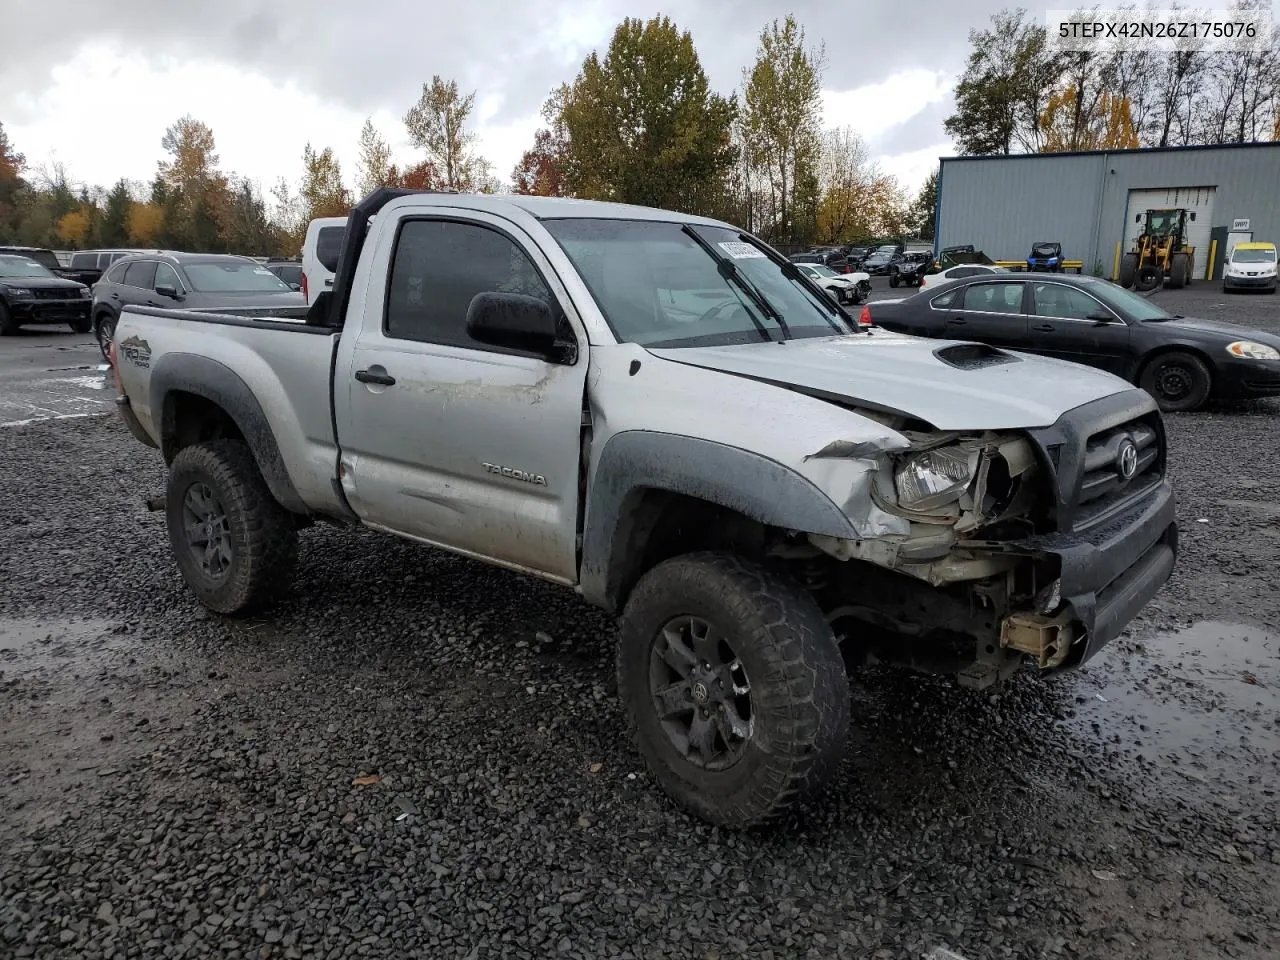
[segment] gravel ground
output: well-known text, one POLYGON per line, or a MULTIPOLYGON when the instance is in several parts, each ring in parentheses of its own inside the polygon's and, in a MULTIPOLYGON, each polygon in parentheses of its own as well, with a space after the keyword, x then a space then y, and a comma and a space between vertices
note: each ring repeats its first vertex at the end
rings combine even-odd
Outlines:
POLYGON ((961 690, 948 681, 880 670, 855 676, 850 757, 831 791, 778 827, 739 836, 707 827, 668 804, 626 743, 611 677, 613 623, 556 587, 388 538, 318 526, 304 531, 296 594, 268 618, 238 623, 203 614, 180 584, 161 519, 141 504, 164 487, 162 464, 111 419, 87 418, 0 431, 0 957, 918 957, 939 944, 968 957, 1275 957, 1280 949, 1280 637, 1264 628, 1280 622, 1278 403, 1168 419, 1184 551, 1172 582, 1129 632, 1077 674, 1047 682, 1022 674, 996 696, 961 690))

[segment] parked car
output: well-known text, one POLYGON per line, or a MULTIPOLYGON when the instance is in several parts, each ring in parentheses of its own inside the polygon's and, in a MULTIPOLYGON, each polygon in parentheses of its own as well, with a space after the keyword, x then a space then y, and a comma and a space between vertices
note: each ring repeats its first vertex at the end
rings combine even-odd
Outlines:
POLYGON ((68 323, 74 332, 85 333, 89 330, 90 290, 85 285, 58 277, 43 265, 25 256, 0 254, 0 335, 13 335, 25 324, 68 323))
POLYGON ((38 263, 56 277, 91 286, 97 279, 99 275, 96 271, 86 270, 76 267, 74 263, 69 266, 64 266, 52 250, 45 248, 22 246, 0 246, 0 255, 14 255, 24 257, 38 263))
POLYGON ((902 300, 864 306, 864 317, 882 328, 921 336, 968 340, 1085 364, 1111 372, 1148 391, 1165 411, 1197 410, 1210 398, 1234 399, 1280 395, 1280 336, 1250 329, 1172 315, 1152 301, 1108 281, 1090 277, 1053 274, 1011 274, 1007 277, 972 276, 952 281, 902 300))
POLYGON ((361 525, 547 579, 620 616, 616 672, 625 721, 658 784, 707 821, 738 829, 771 819, 835 774, 846 746, 850 701, 844 661, 870 657, 956 674, 967 687, 988 688, 1013 674, 1029 654, 1044 672, 1072 669, 1111 641, 1171 575, 1178 542, 1161 417, 1152 398, 1107 373, 965 344, 946 346, 854 325, 813 282, 759 240, 728 224, 672 212, 553 197, 466 195, 379 190, 353 209, 333 287, 312 302, 305 326, 257 318, 125 307, 112 354, 122 419, 137 440, 160 450, 169 473, 163 504, 175 563, 198 602, 226 616, 262 608, 288 589, 296 563, 298 528, 316 518, 361 525))
POLYGON ((862 270, 874 276, 879 276, 889 274, 891 265, 902 258, 902 244, 885 244, 876 248, 862 263, 862 270))
POLYGON ((841 304, 857 304, 866 298, 871 288, 870 277, 865 272, 841 274, 824 265, 811 263, 798 263, 797 267, 811 278, 841 304))
POLYGON ((1009 269, 992 264, 969 263, 946 268, 935 274, 927 274, 921 278, 920 288, 927 286, 936 286, 949 280, 968 277, 987 276, 994 274, 1003 274, 1012 273, 1009 269))
POLYGON ((843 274, 851 272, 852 268, 840 250, 815 250, 795 255, 790 258, 793 262, 813 264, 826 266, 835 272, 843 274))
POLYGON ((265 263, 266 268, 290 286, 292 290, 300 291, 302 282, 303 270, 300 260, 289 258, 266 258, 265 263))
POLYGON ((1223 292, 1246 289, 1262 289, 1274 294, 1277 290, 1277 249, 1275 243, 1263 242, 1244 242, 1236 245, 1230 253, 1223 270, 1223 292))
POLYGON ((347 223, 347 217, 331 217, 312 220, 309 224, 304 240, 301 260, 302 266, 301 291, 308 304, 314 302, 319 294, 332 288, 347 223))
POLYGON ((1062 248, 1060 242, 1037 242, 1032 245, 1030 254, 1026 257, 1026 269, 1030 272, 1051 272, 1058 273, 1063 272, 1063 263, 1062 248))
POLYGON ((847 261, 854 270, 860 270, 862 266, 863 261, 873 252, 873 248, 867 246, 847 245, 841 249, 847 261))
POLYGON ((125 257, 113 265, 93 289, 92 326, 103 354, 107 356, 121 310, 127 306, 181 307, 185 310, 216 310, 226 313, 247 311, 269 315, 300 318, 306 307, 305 299, 265 266, 247 258, 232 255, 192 254, 168 251, 125 257))
POLYGON ((76 251, 72 254, 70 263, 71 269, 81 272, 82 281, 93 285, 112 264, 127 256, 148 253, 160 253, 160 250, 140 248, 114 248, 76 251))

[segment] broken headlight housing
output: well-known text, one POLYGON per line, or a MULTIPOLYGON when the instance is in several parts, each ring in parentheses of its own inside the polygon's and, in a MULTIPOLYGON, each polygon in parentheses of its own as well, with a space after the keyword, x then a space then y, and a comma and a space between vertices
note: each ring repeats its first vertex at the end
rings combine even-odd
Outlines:
POLYGON ((955 501, 961 496, 974 477, 976 456, 965 451, 943 448, 939 448, 914 455, 901 464, 895 474, 895 486, 898 504, 905 509, 915 512, 927 512, 955 501))

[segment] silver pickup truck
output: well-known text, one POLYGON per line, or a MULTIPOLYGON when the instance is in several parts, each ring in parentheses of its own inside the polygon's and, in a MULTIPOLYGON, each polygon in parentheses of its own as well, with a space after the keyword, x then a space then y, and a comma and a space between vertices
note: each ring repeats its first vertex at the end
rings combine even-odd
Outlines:
POLYGON ((137 439, 160 450, 170 470, 164 501, 172 549, 186 583, 208 609, 232 615, 265 605, 291 584, 300 528, 316 519, 376 529, 560 583, 618 616, 617 679, 629 729, 655 777, 672 796, 709 821, 737 828, 769 819, 832 775, 845 749, 849 712, 846 665, 880 661, 951 674, 975 689, 1001 682, 1028 660, 1047 673, 1076 667, 1117 635, 1171 574, 1177 537, 1161 416, 1149 395, 1102 371, 968 343, 925 340, 863 328, 775 250, 728 224, 659 210, 552 198, 482 196, 379 190, 352 211, 333 287, 314 301, 305 323, 135 307, 124 310, 112 345, 122 416, 137 439))

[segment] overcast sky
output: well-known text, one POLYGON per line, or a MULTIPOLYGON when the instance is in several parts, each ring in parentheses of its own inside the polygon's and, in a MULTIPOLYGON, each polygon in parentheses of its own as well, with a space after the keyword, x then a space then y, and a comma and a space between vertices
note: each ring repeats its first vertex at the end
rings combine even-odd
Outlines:
POLYGON ((824 119, 827 126, 851 125, 864 137, 880 164, 913 191, 951 146, 941 126, 951 107, 951 88, 967 54, 967 32, 1006 4, 991 1, 852 4, 798 0, 787 6, 755 0, 672 0, 660 6, 629 5, 618 0, 464 0, 381 0, 377 3, 344 0, 109 0, 0 0, 0 121, 32 167, 52 160, 63 163, 73 181, 108 186, 120 177, 147 181, 154 175, 164 128, 186 112, 212 126, 223 168, 260 181, 265 191, 279 176, 298 179, 304 142, 335 148, 348 181, 353 180, 357 137, 365 116, 372 116, 400 162, 415 160, 400 119, 434 72, 477 92, 474 128, 495 174, 505 181, 540 123, 539 107, 553 86, 573 78, 588 52, 606 48, 614 27, 624 16, 668 15, 691 34, 714 88, 726 94, 740 86, 743 68, 752 62, 761 26, 793 11, 812 43, 825 42, 824 119))

